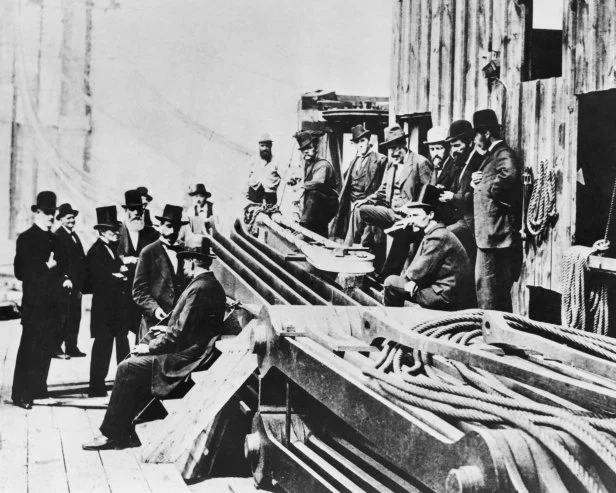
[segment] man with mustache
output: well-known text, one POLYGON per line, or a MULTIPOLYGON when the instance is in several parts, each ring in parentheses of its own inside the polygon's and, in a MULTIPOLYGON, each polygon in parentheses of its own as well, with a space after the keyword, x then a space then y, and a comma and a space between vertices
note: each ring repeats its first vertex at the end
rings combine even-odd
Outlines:
POLYGON ((152 227, 145 224, 144 212, 145 208, 139 191, 134 188, 125 192, 125 203, 123 207, 126 212, 125 219, 120 228, 117 252, 122 262, 127 268, 126 276, 129 288, 127 293, 126 328, 136 334, 139 328, 141 317, 141 308, 133 301, 130 290, 133 284, 137 261, 143 248, 158 239, 159 233, 152 227))
POLYGON ((279 164, 272 154, 272 148, 273 142, 271 136, 266 133, 261 135, 258 142, 259 148, 259 157, 255 158, 250 167, 246 197, 250 202, 261 204, 275 205, 277 202, 277 190, 281 180, 279 169, 279 164))

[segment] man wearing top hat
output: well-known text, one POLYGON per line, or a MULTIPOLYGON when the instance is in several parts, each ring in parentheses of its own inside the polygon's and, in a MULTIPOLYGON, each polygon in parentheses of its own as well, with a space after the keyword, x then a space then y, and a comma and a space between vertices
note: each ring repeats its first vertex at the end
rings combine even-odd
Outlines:
POLYGON ((59 267, 68 286, 63 295, 63 306, 61 310, 60 336, 57 357, 84 357, 85 353, 81 352, 77 346, 82 307, 82 292, 85 274, 85 253, 81 241, 75 232, 76 217, 79 213, 68 203, 63 203, 58 209, 56 218, 61 225, 55 231, 59 252, 59 267), (63 353, 61 346, 64 342, 65 350, 63 353))
POLYGON ((153 225, 148 207, 153 198, 149 193, 148 188, 144 186, 140 186, 135 189, 139 192, 141 197, 142 203, 144 207, 144 221, 147 226, 153 226, 153 225))
POLYGON ((138 258, 143 248, 158 239, 159 234, 153 227, 146 225, 144 215, 145 209, 141 194, 137 189, 125 191, 125 219, 121 226, 119 234, 119 241, 117 245, 117 253, 127 269, 126 275, 129 288, 127 293, 126 327, 136 334, 139 328, 141 319, 141 308, 133 302, 130 291, 134 278, 138 258))
POLYGON ((114 342, 115 341, 117 363, 121 362, 129 353, 128 330, 125 313, 127 302, 130 295, 130 288, 126 275, 128 270, 117 253, 119 234, 121 224, 117 219, 117 211, 115 206, 96 208, 97 223, 94 227, 97 231, 99 237, 86 254, 87 280, 88 287, 92 295, 91 320, 90 328, 91 336, 94 340, 91 353, 89 397, 107 396, 105 382, 108 371, 114 342))
POLYGON ((33 399, 48 398, 47 377, 51 359, 57 348, 57 342, 60 319, 60 300, 63 289, 68 289, 68 282, 62 276, 57 262, 58 256, 57 238, 51 231, 56 211, 56 194, 50 190, 38 193, 36 203, 31 208, 34 213, 34 224, 18 236, 16 244, 16 255, 14 261, 14 269, 15 277, 22 282, 23 295, 22 302, 22 334, 16 360, 12 392, 12 401, 16 405, 30 410, 33 399))
POLYGON ((335 170, 330 162, 323 158, 319 157, 317 148, 318 136, 310 131, 299 131, 295 135, 304 163, 303 196, 303 202, 302 215, 300 219, 300 225, 324 237, 328 237, 328 224, 335 215, 338 209, 338 195, 337 190, 338 184, 335 170))
POLYGON ((178 247, 177 241, 181 227, 189 222, 182 220, 183 209, 179 206, 167 204, 161 216, 155 216, 159 223, 160 238, 144 248, 140 255, 132 288, 133 301, 142 308, 142 319, 137 340, 142 339, 151 327, 162 322, 170 312, 182 291, 182 269, 176 251, 178 247))
POLYGON ((258 142, 259 148, 259 156, 255 158, 251 164, 248 179, 248 184, 246 194, 247 200, 253 203, 273 205, 277 204, 277 190, 281 180, 279 164, 272 154, 272 148, 273 142, 271 136, 266 133, 261 135, 258 142))
POLYGON ((404 306, 406 300, 426 308, 441 310, 453 310, 466 308, 467 294, 470 284, 470 266, 467 254, 459 240, 445 228, 439 217, 438 194, 425 195, 418 201, 410 202, 404 206, 403 210, 414 231, 423 236, 412 259, 408 259, 401 276, 391 275, 384 282, 384 305, 389 306, 404 306))
MULTIPOLYGON (((208 191, 203 183, 199 183, 189 186, 188 194, 192 200, 192 205, 188 212, 188 218, 189 222, 188 229, 190 233, 197 235, 209 234, 211 230, 211 225, 213 213, 213 202, 209 200, 212 194, 208 191)), ((183 233, 180 239, 185 239, 187 235, 183 233)))
POLYGON ((511 287, 520 275, 522 259, 521 241, 520 237, 522 198, 521 165, 514 152, 501 138, 500 127, 495 112, 489 109, 474 112, 473 119, 476 144, 487 152, 484 160, 479 168, 471 175, 471 185, 474 189, 474 220, 475 238, 478 247, 475 273, 477 297, 479 308, 512 312, 511 287))
POLYGON ((360 124, 351 129, 352 136, 351 140, 355 146, 357 151, 356 155, 349 165, 344 175, 337 213, 330 226, 330 238, 344 240, 350 233, 359 243, 364 231, 353 231, 349 233, 350 218, 355 204, 375 192, 381 183, 387 160, 386 156, 379 153, 370 145, 371 132, 360 124))
POLYGON ((105 416, 100 429, 102 435, 83 445, 84 450, 118 449, 140 445, 132 421, 152 397, 164 398, 190 373, 213 356, 214 345, 222 332, 226 301, 224 290, 210 269, 213 256, 208 238, 193 236, 189 239, 200 243, 189 245, 177 255, 183 262, 184 275, 192 280, 178 300, 171 314, 167 325, 151 331, 150 341, 135 346, 133 355, 118 366, 113 389, 105 416))

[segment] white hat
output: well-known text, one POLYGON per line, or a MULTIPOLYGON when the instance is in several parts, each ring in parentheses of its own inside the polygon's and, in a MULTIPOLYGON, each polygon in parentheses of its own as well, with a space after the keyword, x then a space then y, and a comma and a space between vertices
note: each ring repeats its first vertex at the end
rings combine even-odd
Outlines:
POLYGON ((441 144, 445 143, 448 136, 448 131, 447 127, 441 126, 435 126, 428 130, 427 136, 427 140, 423 143, 427 145, 434 144, 441 144))

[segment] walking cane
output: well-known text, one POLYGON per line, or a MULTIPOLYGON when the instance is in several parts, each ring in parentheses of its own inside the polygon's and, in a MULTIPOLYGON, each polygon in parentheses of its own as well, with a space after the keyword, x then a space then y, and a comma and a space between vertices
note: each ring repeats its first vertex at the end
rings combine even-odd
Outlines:
MULTIPOLYGON (((154 325, 148 329, 148 332, 139 340, 137 344, 141 344, 144 339, 149 335, 151 330, 158 326, 164 321, 169 318, 172 313, 172 311, 171 311, 154 325)), ((129 354, 125 357, 123 361, 127 360, 129 357, 133 355, 133 353, 129 351, 129 354)))

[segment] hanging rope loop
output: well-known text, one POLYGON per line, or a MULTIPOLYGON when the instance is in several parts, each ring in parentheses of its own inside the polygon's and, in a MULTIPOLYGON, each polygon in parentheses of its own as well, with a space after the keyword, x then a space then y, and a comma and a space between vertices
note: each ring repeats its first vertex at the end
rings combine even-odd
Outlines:
POLYGON ((546 236, 548 226, 554 224, 558 218, 558 213, 556 209, 556 174, 555 167, 546 160, 542 160, 539 164, 526 215, 526 227, 529 234, 536 239, 536 243, 540 243, 546 236))

